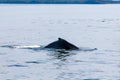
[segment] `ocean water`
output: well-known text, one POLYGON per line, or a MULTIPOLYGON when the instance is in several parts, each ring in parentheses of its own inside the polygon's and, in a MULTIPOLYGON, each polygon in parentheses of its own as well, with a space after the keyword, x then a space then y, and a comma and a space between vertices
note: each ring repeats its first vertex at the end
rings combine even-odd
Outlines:
POLYGON ((0 80, 120 80, 120 9, 120 5, 115 4, 107 5, 64 5, 43 5, 39 4, 35 5, 16 4, 12 5, 8 4, 1 4, 0 7, 0 64, 0 80), (38 48, 44 46, 58 39, 58 36, 68 41, 81 48, 81 50, 75 51, 67 51, 63 52, 54 50, 46 50, 38 48), (93 50, 91 49, 97 48, 97 50, 93 50))

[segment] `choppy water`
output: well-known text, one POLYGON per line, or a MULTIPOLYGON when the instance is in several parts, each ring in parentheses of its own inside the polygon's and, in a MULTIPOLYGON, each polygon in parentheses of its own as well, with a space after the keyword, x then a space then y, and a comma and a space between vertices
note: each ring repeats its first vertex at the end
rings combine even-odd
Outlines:
POLYGON ((119 38, 120 32, 120 10, 119 12, 120 6, 118 5, 0 5, 0 47, 0 61, 0 79, 3 80, 120 80, 120 36, 119 38), (50 50, 38 49, 39 45, 46 45, 51 42, 57 40, 58 37, 61 37, 78 46, 82 48, 82 50, 76 51, 60 51, 50 50), (90 50, 96 48, 98 50, 90 50), (114 9, 114 13, 112 13, 113 11, 114 9))

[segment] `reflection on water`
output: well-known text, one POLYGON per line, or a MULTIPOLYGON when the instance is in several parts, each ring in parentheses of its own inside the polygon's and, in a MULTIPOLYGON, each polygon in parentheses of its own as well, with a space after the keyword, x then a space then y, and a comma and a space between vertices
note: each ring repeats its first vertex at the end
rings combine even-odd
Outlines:
POLYGON ((55 50, 53 51, 48 55, 55 57, 53 58, 63 61, 67 60, 67 56, 68 57, 76 54, 70 51, 62 50, 55 50))

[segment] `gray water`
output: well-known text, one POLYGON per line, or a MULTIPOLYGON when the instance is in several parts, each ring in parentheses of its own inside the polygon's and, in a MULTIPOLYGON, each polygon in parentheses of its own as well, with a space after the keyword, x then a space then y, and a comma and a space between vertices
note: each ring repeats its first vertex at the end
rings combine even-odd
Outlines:
POLYGON ((120 80, 120 36, 119 38, 120 32, 120 5, 11 5, 0 5, 0 46, 6 46, 8 47, 0 47, 0 80, 120 80), (35 48, 33 47, 38 46, 44 46, 48 44, 53 41, 56 41, 58 37, 63 38, 81 48, 83 50, 73 51, 66 51, 64 52, 52 50, 47 50, 35 48), (8 46, 16 46, 15 45, 19 47, 12 48, 8 46), (96 48, 98 50, 90 50, 96 48), (24 48, 26 46, 29 48, 24 48))

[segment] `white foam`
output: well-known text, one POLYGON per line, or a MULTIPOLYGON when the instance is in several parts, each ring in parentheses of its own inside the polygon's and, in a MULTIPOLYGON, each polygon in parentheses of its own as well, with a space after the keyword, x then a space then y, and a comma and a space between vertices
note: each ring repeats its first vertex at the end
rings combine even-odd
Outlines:
POLYGON ((20 49, 25 48, 40 48, 42 46, 38 45, 27 45, 29 46, 25 45, 27 46, 13 46, 13 48, 20 48, 18 49, 22 48, 20 49))

